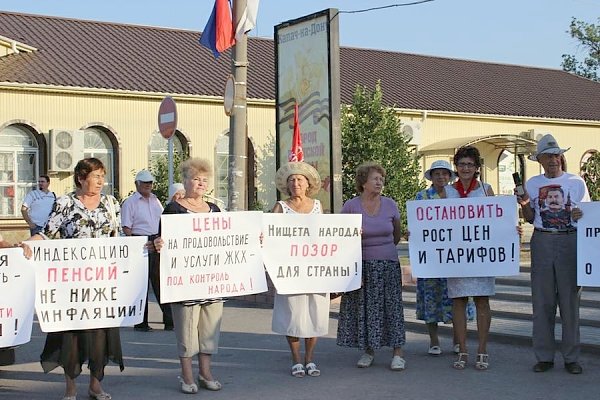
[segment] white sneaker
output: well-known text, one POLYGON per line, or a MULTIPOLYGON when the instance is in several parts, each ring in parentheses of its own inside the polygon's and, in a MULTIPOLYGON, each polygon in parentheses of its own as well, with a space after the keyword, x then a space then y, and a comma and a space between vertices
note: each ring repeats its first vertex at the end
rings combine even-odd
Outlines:
POLYGON ((404 370, 406 362, 405 361, 402 357, 398 356, 394 356, 392 359, 391 364, 390 366, 391 370, 398 371, 404 370))
POLYGON ((460 346, 459 344, 455 344, 453 348, 453 350, 455 354, 459 354, 460 352, 460 346))
POLYGON ((441 350, 440 346, 431 346, 428 351, 428 354, 436 356, 442 354, 442 350, 441 350))
POLYGON ((364 353, 360 358, 357 363, 357 367, 360 368, 367 368, 371 366, 373 362, 374 358, 374 356, 368 353, 364 353))

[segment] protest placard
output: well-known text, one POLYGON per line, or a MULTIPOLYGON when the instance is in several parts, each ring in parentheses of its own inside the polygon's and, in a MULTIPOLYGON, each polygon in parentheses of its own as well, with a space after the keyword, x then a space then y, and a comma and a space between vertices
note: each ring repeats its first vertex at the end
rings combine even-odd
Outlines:
POLYGON ((518 275, 520 258, 519 237, 516 229, 517 223, 517 208, 515 196, 492 196, 477 198, 451 199, 412 201, 407 202, 407 211, 409 235, 409 253, 413 276, 423 278, 450 277, 482 277, 518 275))
POLYGON ((161 302, 166 303, 200 299, 228 297, 245 295, 267 291, 267 287, 260 246, 261 220, 262 212, 246 211, 248 212, 168 214, 161 216, 162 236, 164 243, 160 256, 161 270, 161 302))
POLYGON ((577 285, 581 286, 596 287, 600 287, 600 202, 582 202, 577 205, 582 210, 583 216, 577 222, 577 285))
POLYGON ((27 242, 32 249, 36 283, 35 307, 42 331, 48 332, 129 326, 142 322, 146 299, 148 279, 148 266, 147 253, 144 247, 147 237, 117 237, 115 238, 69 239, 34 241, 27 242))
POLYGON ((26 259, 21 248, 0 249, 0 348, 14 346, 29 342, 31 337, 34 308, 35 287, 34 264, 26 259))
POLYGON ((334 215, 330 214, 290 214, 275 213, 263 215, 263 254, 266 269, 279 294, 346 292, 360 288, 362 275, 362 261, 361 232, 362 216, 357 214, 334 215))

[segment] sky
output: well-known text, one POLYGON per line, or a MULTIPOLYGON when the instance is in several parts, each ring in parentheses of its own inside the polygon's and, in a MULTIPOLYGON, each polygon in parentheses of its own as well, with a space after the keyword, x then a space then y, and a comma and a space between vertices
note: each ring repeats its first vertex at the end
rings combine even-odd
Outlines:
MULTIPOLYGON (((573 54, 582 59, 585 54, 576 41, 567 33, 572 17, 596 24, 600 15, 600 0, 434 0, 423 4, 395 7, 361 13, 348 13, 344 12, 410 2, 410 0, 260 0, 257 28, 248 35, 273 38, 274 25, 328 8, 340 9, 340 42, 342 46, 366 48, 480 61, 560 69, 563 54, 573 54)), ((214 0, 0 0, 0 10, 84 19, 202 31, 213 7, 214 0)))

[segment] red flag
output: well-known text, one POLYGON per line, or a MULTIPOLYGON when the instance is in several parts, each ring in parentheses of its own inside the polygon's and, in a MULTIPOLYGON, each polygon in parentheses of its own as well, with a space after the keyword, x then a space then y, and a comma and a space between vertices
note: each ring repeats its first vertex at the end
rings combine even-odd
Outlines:
POLYGON ((298 105, 299 104, 295 103, 294 120, 294 129, 291 150, 289 154, 288 161, 293 162, 302 162, 304 159, 304 157, 300 132, 299 115, 298 105))

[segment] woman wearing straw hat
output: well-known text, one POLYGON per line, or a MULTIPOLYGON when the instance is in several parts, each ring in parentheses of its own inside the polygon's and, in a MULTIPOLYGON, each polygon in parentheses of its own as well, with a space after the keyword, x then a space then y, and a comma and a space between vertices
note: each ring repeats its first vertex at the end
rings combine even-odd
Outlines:
MULTIPOLYGON (((426 323, 430 339, 430 343, 428 354, 435 356, 442 354, 438 333, 438 322, 448 323, 452 323, 452 299, 448 298, 447 287, 447 280, 444 278, 417 278, 417 285, 416 314, 417 319, 422 320, 426 323)), ((446 192, 446 188, 448 184, 456 179, 456 175, 452 169, 450 163, 444 160, 437 160, 432 163, 430 168, 424 174, 425 178, 433 183, 430 187, 417 193, 416 200, 443 199, 447 197, 446 192)), ((458 350, 458 339, 454 336, 455 349, 458 350)))
MULTIPOLYGON (((286 336, 292 355, 293 364, 291 370, 292 376, 301 378, 307 375, 315 377, 320 375, 320 371, 312 358, 317 341, 317 337, 326 335, 328 331, 330 302, 328 293, 309 293, 305 294, 284 295, 275 294, 272 324, 272 331, 286 336), (305 346, 305 354, 302 360, 300 349, 300 338, 304 338, 305 346)), ((322 213, 320 201, 312 198, 320 190, 321 180, 317 170, 305 162, 291 162, 280 167, 276 174, 276 187, 283 194, 289 196, 286 200, 277 202, 271 210, 275 213, 302 214, 318 214, 322 213)))

